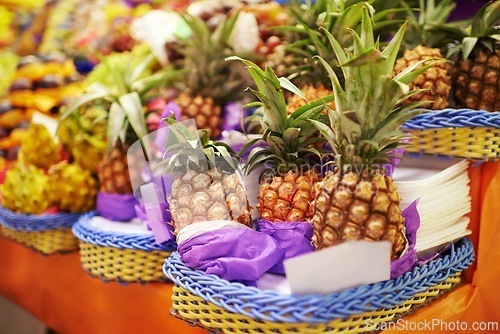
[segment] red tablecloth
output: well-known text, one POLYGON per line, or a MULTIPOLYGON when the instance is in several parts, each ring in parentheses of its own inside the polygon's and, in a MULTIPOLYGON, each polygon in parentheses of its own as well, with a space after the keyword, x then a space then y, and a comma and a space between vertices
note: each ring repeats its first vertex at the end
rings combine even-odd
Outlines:
MULTIPOLYGON (((144 285, 130 284, 125 286, 115 283, 106 283, 88 276, 80 267, 78 254, 42 256, 0 236, 0 293, 25 309, 49 326, 62 334, 85 333, 99 334, 148 333, 172 333, 179 334, 204 333, 201 329, 191 327, 169 315, 171 288, 170 284, 154 284, 144 285)), ((412 315, 405 317, 404 321, 417 322, 433 319, 443 319, 443 321, 463 321, 471 324, 481 321, 500 321, 500 290, 497 286, 500 282, 500 163, 487 163, 480 166, 470 168, 471 184, 471 193, 473 197, 473 209, 471 216, 472 239, 476 248, 477 262, 465 276, 465 284, 453 292, 412 315)))

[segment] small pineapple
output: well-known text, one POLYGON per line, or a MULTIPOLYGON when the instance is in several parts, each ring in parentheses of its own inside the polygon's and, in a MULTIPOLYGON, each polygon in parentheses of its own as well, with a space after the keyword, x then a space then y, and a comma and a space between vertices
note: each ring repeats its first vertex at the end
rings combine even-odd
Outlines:
POLYGON ((194 118, 199 129, 208 129, 213 139, 220 136, 223 117, 221 107, 227 102, 239 100, 247 85, 244 71, 238 63, 229 63, 225 61, 225 57, 235 53, 228 42, 239 14, 233 15, 223 19, 213 33, 208 24, 199 18, 185 13, 183 18, 194 34, 189 39, 180 41, 174 45, 177 51, 183 55, 177 63, 177 67, 184 70, 185 78, 179 82, 179 88, 182 92, 176 100, 182 112, 182 120, 194 118))
POLYGON ((47 169, 54 164, 60 161, 60 152, 59 147, 50 133, 45 126, 41 124, 31 123, 26 134, 24 135, 19 154, 21 160, 28 165, 33 165, 39 168, 47 169))
POLYGON ((83 95, 72 101, 60 118, 63 123, 70 116, 77 118, 84 129, 88 128, 88 135, 76 136, 72 151, 75 158, 81 165, 92 169, 97 161, 86 161, 90 156, 103 158, 96 167, 100 185, 100 191, 108 193, 123 194, 132 194, 131 176, 134 180, 138 175, 129 175, 134 166, 129 166, 127 156, 127 149, 133 143, 147 135, 146 117, 143 102, 148 100, 162 85, 168 85, 179 73, 175 71, 166 70, 151 74, 154 57, 150 54, 146 57, 129 52, 113 54, 104 58, 88 80, 92 83, 83 95), (101 127, 103 118, 106 122, 106 129, 96 130, 91 128, 97 125, 101 127), (104 135, 107 139, 107 152, 102 152, 104 135), (89 113, 80 114, 85 107, 95 109, 89 113), (101 115, 100 110, 106 107, 106 115, 101 115), (85 148, 93 153, 86 157, 85 148))
POLYGON ((5 182, 1 187, 2 201, 2 205, 8 209, 17 212, 28 214, 41 214, 49 208, 54 205, 53 192, 53 187, 46 173, 41 169, 33 165, 26 166, 18 162, 8 170, 5 176, 5 182))
MULTIPOLYGON (((405 36, 405 50, 403 56, 398 59, 394 67, 393 75, 397 75, 403 71, 408 67, 422 60, 429 59, 445 59, 438 47, 443 46, 443 40, 441 35, 435 29, 436 25, 444 25, 456 5, 450 0, 441 1, 436 7, 434 0, 425 1, 420 0, 420 13, 417 19, 412 10, 407 8, 410 17, 409 24, 409 30, 405 36)), ((448 99, 451 89, 450 65, 444 62, 440 62, 423 73, 410 84, 410 89, 421 89, 422 91, 410 97, 406 102, 417 101, 429 101, 424 107, 437 110, 446 108, 448 105, 448 99)))
POLYGON ((253 78, 258 89, 254 92, 261 102, 257 105, 261 108, 253 117, 259 122, 263 132, 261 140, 265 141, 269 146, 251 151, 244 169, 249 173, 260 167, 266 168, 261 177, 260 192, 258 198, 258 209, 261 217, 267 220, 277 222, 289 221, 294 222, 303 222, 312 215, 312 208, 310 204, 314 196, 315 185, 321 178, 311 166, 319 152, 310 146, 322 140, 317 135, 317 131, 308 118, 318 118, 324 109, 324 104, 332 101, 332 96, 308 103, 288 115, 282 87, 287 87, 305 98, 298 88, 285 78, 278 78, 275 73, 269 66, 263 71, 255 64, 246 60, 242 60, 253 78))
POLYGON ((94 208, 97 191, 97 182, 88 170, 84 170, 79 166, 75 164, 70 164, 63 162, 52 166, 49 170, 48 177, 53 189, 53 196, 55 204, 61 211, 72 212, 88 212, 94 208))
POLYGON ((329 110, 329 125, 313 120, 311 121, 321 132, 331 147, 331 156, 336 162, 336 170, 327 172, 320 186, 314 201, 314 214, 310 220, 314 233, 312 241, 316 248, 320 249, 340 243, 346 240, 386 240, 392 243, 392 259, 399 258, 407 243, 404 233, 404 219, 401 214, 400 199, 392 178, 386 175, 383 165, 389 162, 392 150, 400 146, 406 134, 400 130, 401 124, 421 111, 413 109, 423 102, 414 102, 402 107, 398 101, 407 99, 412 93, 408 86, 412 80, 429 68, 433 63, 418 67, 426 61, 423 60, 392 78, 394 64, 407 24, 403 25, 382 53, 374 39, 371 20, 368 10, 363 10, 361 36, 355 36, 358 43, 354 43, 353 50, 345 52, 332 35, 331 42, 345 79, 345 88, 341 86, 337 77, 331 66, 323 59, 319 58, 331 78, 335 93, 336 110, 329 110))
POLYGON ((491 111, 500 111, 500 43, 498 39, 500 32, 500 1, 497 0, 483 6, 474 18, 469 30, 455 29, 454 33, 457 37, 457 42, 451 46, 448 56, 460 55, 456 61, 453 82, 454 98, 457 107, 491 111))
POLYGON ((100 187, 100 191, 105 193, 126 194, 132 194, 132 186, 130 181, 129 168, 127 160, 127 147, 120 143, 117 143, 111 150, 109 153, 104 155, 104 159, 100 163, 97 168, 100 187))
POLYGON ((166 160, 167 164, 166 171, 173 176, 172 190, 168 200, 176 235, 182 228, 197 222, 220 220, 231 220, 251 227, 250 207, 238 168, 237 163, 234 159, 235 153, 224 144, 211 141, 207 130, 198 130, 199 136, 195 135, 183 124, 169 118, 167 122, 171 128, 176 128, 176 145, 167 146, 167 154, 174 154, 166 160))

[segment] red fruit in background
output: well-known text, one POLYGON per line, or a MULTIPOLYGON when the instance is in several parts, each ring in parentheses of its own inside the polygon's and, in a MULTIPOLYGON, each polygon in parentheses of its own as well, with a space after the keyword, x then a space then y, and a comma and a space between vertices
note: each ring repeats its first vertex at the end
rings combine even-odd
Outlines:
POLYGON ((148 111, 163 111, 167 104, 165 100, 159 97, 157 98, 155 98, 147 102, 146 107, 148 111))

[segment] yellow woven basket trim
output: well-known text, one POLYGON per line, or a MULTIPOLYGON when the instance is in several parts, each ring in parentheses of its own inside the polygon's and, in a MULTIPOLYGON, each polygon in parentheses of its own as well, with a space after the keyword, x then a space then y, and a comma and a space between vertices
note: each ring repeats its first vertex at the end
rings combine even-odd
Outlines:
POLYGON ((103 247, 89 243, 80 242, 80 257, 83 268, 92 275, 99 277, 105 280, 128 282, 155 282, 168 281, 162 271, 162 266, 166 257, 170 256, 170 252, 158 251, 148 251, 128 249, 122 249, 111 247, 103 247))
POLYGON ((500 154, 500 129, 490 128, 451 128, 447 129, 410 130, 411 135, 415 137, 410 143, 406 150, 409 152, 418 153, 437 154, 447 156, 460 157, 474 159, 489 159, 494 160, 499 158, 500 154))
POLYGON ((200 325, 206 329, 220 331, 224 333, 248 333, 253 332, 274 334, 279 333, 302 333, 306 334, 319 333, 338 333, 342 332, 357 333, 371 332, 374 324, 378 323, 394 321, 431 301, 460 283, 460 272, 439 284, 421 293, 416 294, 413 298, 409 299, 397 307, 364 313, 347 319, 337 319, 327 324, 291 323, 285 323, 262 321, 258 321, 241 314, 234 314, 203 299, 178 286, 173 286, 173 303, 172 314, 192 324, 200 325))
POLYGON ((72 233, 71 229, 60 229, 39 231, 35 232, 29 231, 19 231, 8 228, 4 226, 0 226, 0 230, 3 235, 17 242, 34 249, 46 255, 54 253, 67 252, 78 250, 78 240, 72 233))

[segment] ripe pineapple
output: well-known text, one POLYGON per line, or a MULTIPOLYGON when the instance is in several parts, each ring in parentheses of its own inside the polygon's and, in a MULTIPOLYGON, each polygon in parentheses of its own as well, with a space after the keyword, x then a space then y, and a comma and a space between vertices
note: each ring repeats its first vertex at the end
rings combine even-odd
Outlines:
POLYGON ((421 65, 421 61, 392 78, 393 68, 407 23, 403 25, 382 53, 374 39, 371 20, 367 10, 363 10, 361 36, 356 36, 357 43, 353 46, 354 51, 346 53, 332 36, 332 45, 339 63, 343 64, 341 69, 346 80, 343 88, 332 68, 324 59, 319 58, 331 78, 335 93, 336 111, 329 109, 330 127, 319 121, 312 121, 328 142, 332 151, 330 155, 335 159, 336 169, 327 173, 320 186, 314 202, 314 213, 310 221, 313 227, 314 233, 312 241, 316 248, 320 249, 340 243, 346 240, 386 240, 392 243, 392 259, 399 258, 407 243, 404 233, 404 220, 401 214, 400 199, 391 177, 385 174, 383 164, 388 163, 392 150, 400 146, 406 135, 399 127, 408 119, 421 111, 413 109, 423 102, 414 102, 401 107, 398 102, 409 97, 412 92, 408 86, 412 80, 434 64, 421 65))
POLYGON ((193 36, 174 45, 178 53, 183 55, 177 63, 177 67, 184 70, 185 78, 178 83, 181 93, 176 100, 182 112, 182 120, 194 118, 199 129, 209 129, 212 139, 217 138, 221 134, 222 114, 221 107, 227 102, 239 100, 247 85, 244 71, 238 63, 229 63, 225 61, 225 57, 235 53, 227 43, 236 22, 238 14, 223 19, 213 33, 207 23, 199 18, 188 14, 182 16, 193 32, 193 36))
MULTIPOLYGON (((287 100, 287 114, 292 114, 296 110, 307 103, 309 101, 313 101, 327 96, 333 94, 333 90, 327 88, 322 84, 316 87, 310 84, 301 88, 301 91, 305 97, 305 99, 300 96, 296 94, 291 94, 287 100)), ((334 104, 332 101, 329 105, 330 108, 334 109, 334 104)), ((326 109, 324 109, 324 113, 326 113, 326 109)))
POLYGON ((52 165, 60 161, 59 148, 54 139, 45 126, 40 124, 31 123, 26 134, 23 138, 19 155, 21 160, 28 165, 33 165, 39 168, 47 169, 52 165))
POLYGON ((176 129, 176 145, 167 146, 167 154, 175 154, 167 160, 167 172, 173 176, 174 180, 171 193, 168 199, 176 235, 183 228, 194 223, 199 222, 218 220, 231 220, 251 227, 250 206, 246 194, 234 157, 235 153, 224 144, 211 141, 207 130, 198 130, 199 136, 194 135, 184 124, 168 119, 171 129, 176 129))
POLYGON ((483 6, 474 18, 469 31, 455 29, 454 33, 458 36, 458 41, 450 48, 448 56, 462 54, 456 61, 453 81, 454 99, 458 108, 469 108, 479 110, 500 111, 500 43, 498 39, 500 32, 500 1, 497 0, 483 6))
POLYGON ((97 191, 97 182, 88 170, 84 170, 79 166, 75 164, 69 164, 63 162, 50 167, 48 177, 53 187, 53 194, 54 202, 60 210, 70 212, 88 212, 94 208, 97 191))
POLYGON ((263 131, 261 140, 267 143, 268 147, 258 149, 250 153, 245 167, 248 173, 259 167, 265 167, 260 188, 258 209, 261 217, 267 220, 276 222, 289 221, 295 222, 304 221, 312 216, 312 208, 310 204, 315 195, 314 190, 315 185, 321 178, 311 166, 314 162, 313 158, 320 153, 310 146, 322 140, 317 137, 317 131, 308 119, 314 119, 320 116, 324 107, 324 103, 332 102, 332 96, 311 102, 297 109, 292 114, 287 115, 286 104, 282 87, 291 89, 291 91, 303 95, 292 83, 284 78, 278 79, 272 68, 266 67, 264 72, 255 64, 246 60, 242 60, 247 67, 259 90, 254 92, 261 102, 257 105, 261 108, 255 116, 263 131))
POLYGON ((5 182, 1 187, 2 201, 2 205, 8 209, 14 211, 27 214, 41 214, 54 204, 53 191, 53 187, 48 177, 43 170, 33 165, 25 165, 18 163, 8 170, 5 176, 5 182))
MULTIPOLYGON (((103 160, 97 165, 97 172, 102 192, 121 194, 132 194, 131 178, 140 177, 136 175, 130 175, 127 157, 127 148, 133 143, 147 135, 146 118, 143 104, 161 85, 167 85, 179 74, 175 71, 161 71, 151 75, 151 68, 153 64, 153 56, 135 55, 132 51, 104 57, 90 80, 91 84, 83 95, 73 101, 64 112, 61 117, 61 121, 65 121, 71 115, 78 115, 83 107, 91 107, 97 111, 104 107, 108 115, 90 115, 89 118, 76 116, 79 121, 89 123, 82 128, 89 128, 90 136, 83 136, 74 143, 77 152, 73 152, 76 160, 85 159, 85 153, 81 145, 89 145, 95 149, 102 150, 102 140, 105 134, 107 138, 107 153, 103 152, 103 160), (97 131, 100 137, 95 138, 92 127, 104 119, 106 120, 106 131, 97 131), (92 141, 98 139, 96 143, 92 141)), ((99 158, 100 154, 94 151, 93 156, 99 158)))
POLYGON ((113 147, 109 153, 104 155, 104 159, 99 164, 97 168, 100 187, 100 191, 105 193, 126 194, 132 194, 132 186, 130 182, 129 167, 127 161, 127 147, 119 143, 113 147))
MULTIPOLYGON (((406 35, 404 43, 405 50, 403 56, 398 59, 394 68, 393 75, 397 75, 416 62, 427 59, 445 59, 438 47, 443 46, 443 40, 441 35, 435 29, 436 25, 443 25, 446 21, 455 7, 455 3, 450 0, 441 1, 436 7, 434 0, 428 1, 420 1, 420 10, 418 18, 413 14, 412 9, 407 8, 410 18, 409 23, 409 30, 406 35)), ((424 107, 437 110, 446 108, 448 105, 448 97, 451 90, 450 65, 444 62, 442 62, 430 68, 413 81, 410 85, 410 89, 421 89, 422 91, 410 97, 406 102, 417 101, 430 101, 424 107)))

